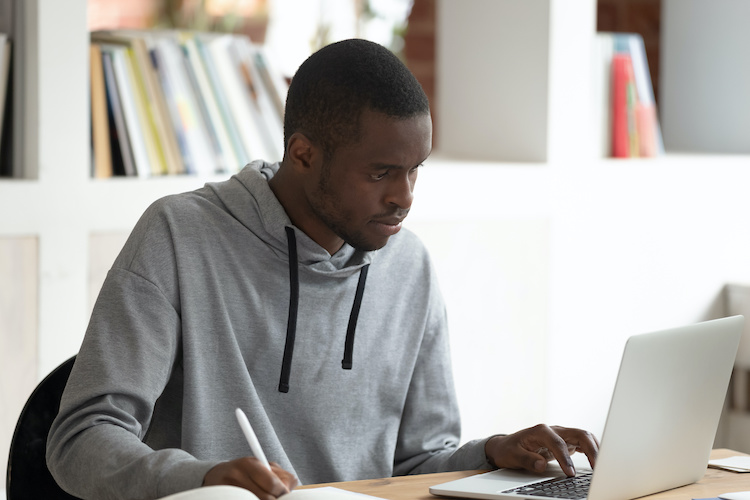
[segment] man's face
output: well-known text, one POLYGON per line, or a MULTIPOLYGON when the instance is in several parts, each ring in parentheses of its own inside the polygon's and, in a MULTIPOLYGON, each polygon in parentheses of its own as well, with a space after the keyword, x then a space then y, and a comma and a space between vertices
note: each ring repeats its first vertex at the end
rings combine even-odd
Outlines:
POLYGON ((418 168, 431 152, 432 130, 430 115, 424 115, 405 119, 395 118, 368 110, 361 115, 362 137, 357 143, 337 149, 332 158, 319 169, 318 181, 309 198, 310 206, 314 214, 332 234, 355 248, 363 250, 375 250, 383 247, 392 235, 397 233, 411 206, 418 168))

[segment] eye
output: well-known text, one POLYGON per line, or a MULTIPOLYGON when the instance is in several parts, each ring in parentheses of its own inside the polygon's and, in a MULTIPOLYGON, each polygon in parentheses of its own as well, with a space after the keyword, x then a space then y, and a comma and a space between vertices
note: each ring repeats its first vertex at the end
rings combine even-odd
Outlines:
POLYGON ((371 174, 371 178, 374 180, 381 180, 387 176, 389 172, 388 170, 384 171, 379 173, 371 174))

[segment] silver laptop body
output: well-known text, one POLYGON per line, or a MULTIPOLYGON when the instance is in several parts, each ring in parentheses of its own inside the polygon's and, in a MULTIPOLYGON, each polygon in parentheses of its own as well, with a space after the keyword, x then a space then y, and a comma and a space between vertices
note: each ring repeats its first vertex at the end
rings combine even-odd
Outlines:
MULTIPOLYGON (((741 315, 686 326, 633 336, 626 343, 600 445, 600 450, 588 495, 588 500, 628 500, 696 482, 704 476, 721 414, 744 323, 741 315)), ((430 488, 431 494, 465 498, 488 499, 513 498, 556 498, 532 496, 522 493, 503 493, 512 488, 564 475, 558 465, 552 464, 546 475, 541 476, 526 472, 503 469, 440 484, 430 488)))

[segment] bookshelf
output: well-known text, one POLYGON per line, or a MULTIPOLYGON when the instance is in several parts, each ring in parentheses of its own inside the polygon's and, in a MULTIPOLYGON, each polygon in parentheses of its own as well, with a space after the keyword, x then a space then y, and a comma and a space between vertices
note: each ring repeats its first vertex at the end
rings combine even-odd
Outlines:
POLYGON ((116 252, 101 239, 127 234, 143 211, 154 200, 167 194, 194 189, 215 178, 185 176, 156 178, 143 183, 131 178, 96 180, 90 177, 88 78, 88 60, 87 1, 0 0, 0 12, 12 12, 12 30, 19 41, 14 47, 14 56, 20 63, 17 67, 15 88, 24 90, 16 96, 15 106, 23 112, 14 114, 14 158, 24 178, 0 179, 0 256, 12 260, 10 271, 0 275, 4 312, 31 306, 34 311, 24 317, 0 315, 0 343, 4 358, 14 361, 0 364, 0 379, 15 383, 0 386, 0 462, 5 466, 11 434, 25 399, 39 380, 61 362, 78 350, 90 313, 90 282, 102 279, 94 271, 112 260, 116 252), (16 261, 18 255, 26 255, 22 265, 16 261), (27 291, 21 296, 19 288, 27 291))
MULTIPOLYGON (((600 431, 623 340, 630 334, 695 321, 722 314, 721 289, 727 282, 750 282, 750 240, 747 205, 748 154, 669 154, 658 159, 616 160, 597 158, 588 116, 590 52, 595 26, 595 1, 535 0, 438 0, 438 95, 440 151, 436 151, 420 175, 409 227, 421 235, 433 254, 449 308, 456 382, 464 419, 465 439, 546 421, 600 431), (573 381, 589 381, 591 400, 572 407, 565 397, 573 381), (497 381, 497 396, 488 400, 476 380, 497 381)), ((166 194, 190 190, 221 177, 168 177, 148 179, 91 179, 89 152, 87 0, 0 0, 0 13, 12 6, 22 72, 24 95, 17 96, 16 135, 26 178, 0 181, 0 252, 36 253, 20 279, 31 286, 35 300, 8 293, 1 294, 9 308, 33 302, 36 318, 21 331, 0 318, 3 351, 16 336, 31 336, 35 347, 22 353, 35 376, 29 387, 79 348, 90 310, 91 283, 115 256, 112 241, 127 234, 148 204, 166 194)), ((22 401, 3 392, 0 434, 0 463, 22 401)), ((679 84, 680 75, 664 71, 659 95, 666 100, 679 84)), ((679 57, 680 47, 664 42, 663 61, 679 57)), ((728 109, 727 122, 750 115, 750 109, 728 109)), ((677 0, 664 0, 664 23, 669 23, 677 0)), ((733 3, 724 0, 711 4, 718 11, 733 3)), ((0 379, 17 376, 3 365, 0 379)), ((738 46, 723 46, 715 51, 738 51, 738 46)))

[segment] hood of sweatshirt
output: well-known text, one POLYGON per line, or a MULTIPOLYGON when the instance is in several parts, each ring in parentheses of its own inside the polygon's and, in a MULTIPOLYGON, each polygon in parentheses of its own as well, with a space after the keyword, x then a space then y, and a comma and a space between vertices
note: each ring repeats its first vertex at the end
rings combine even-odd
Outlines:
POLYGON ((299 270, 302 265, 310 272, 333 279, 350 276, 358 271, 359 277, 347 328, 341 369, 351 370, 356 327, 370 263, 376 251, 369 252, 357 250, 345 243, 339 251, 332 255, 293 225, 286 212, 270 188, 268 182, 278 170, 279 164, 270 164, 263 161, 255 161, 225 182, 207 184, 207 189, 214 194, 224 209, 267 245, 272 252, 289 263, 289 282, 290 296, 286 338, 278 390, 283 393, 288 393, 296 334, 300 289, 299 270))
POLYGON ((294 226, 283 207, 270 188, 268 182, 280 168, 278 163, 272 164, 259 160, 251 163, 227 181, 207 184, 207 188, 218 198, 225 210, 268 245, 269 249, 285 260, 289 258, 289 245, 288 228, 293 229, 296 240, 297 262, 311 272, 336 277, 344 277, 352 275, 371 262, 377 251, 365 251, 357 250, 345 243, 333 256, 303 232, 294 226))

